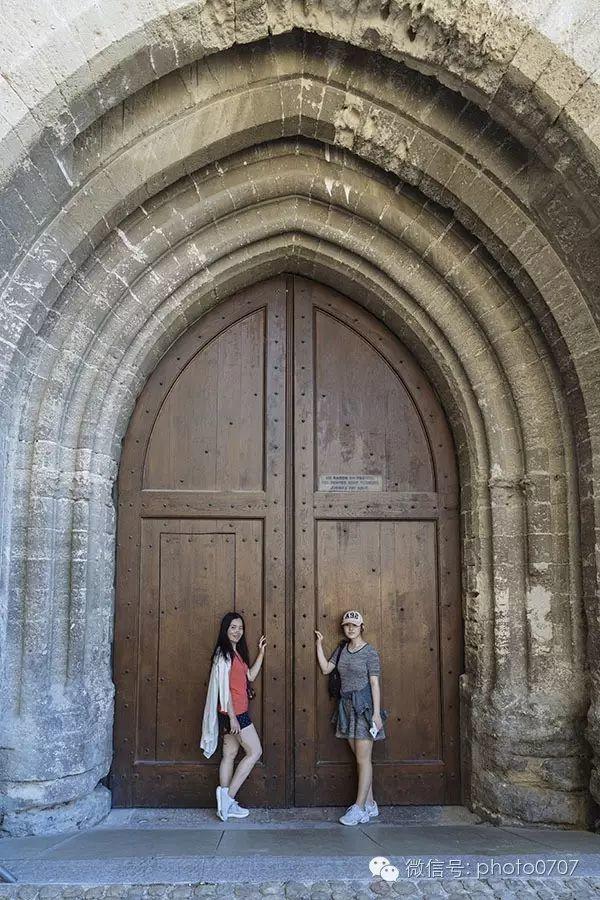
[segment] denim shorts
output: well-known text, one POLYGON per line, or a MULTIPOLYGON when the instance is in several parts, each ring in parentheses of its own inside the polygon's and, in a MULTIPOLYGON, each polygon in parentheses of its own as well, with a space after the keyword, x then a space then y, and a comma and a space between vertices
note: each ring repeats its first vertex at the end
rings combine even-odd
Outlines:
MULTIPOLYGON (((219 725, 219 731, 221 735, 228 734, 230 733, 229 715, 218 711, 219 725)), ((241 729, 243 729, 252 723, 249 711, 247 711, 236 715, 241 729)))

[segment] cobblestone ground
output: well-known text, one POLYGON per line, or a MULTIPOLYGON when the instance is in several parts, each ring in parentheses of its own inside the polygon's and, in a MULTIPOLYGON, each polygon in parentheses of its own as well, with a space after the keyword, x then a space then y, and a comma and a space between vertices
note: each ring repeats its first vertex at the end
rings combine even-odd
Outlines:
POLYGON ((567 878, 511 879, 420 879, 414 880, 406 879, 390 885, 378 879, 370 883, 330 882, 303 883, 293 882, 256 884, 252 885, 216 884, 176 885, 160 884, 135 886, 109 885, 97 886, 75 885, 0 885, 0 898, 16 898, 22 900, 107 900, 151 900, 158 897, 167 900, 192 900, 203 897, 261 900, 265 897, 279 897, 288 900, 375 900, 379 897, 444 898, 490 897, 499 900, 551 900, 558 897, 567 900, 582 900, 600 897, 600 877, 571 877, 567 878))

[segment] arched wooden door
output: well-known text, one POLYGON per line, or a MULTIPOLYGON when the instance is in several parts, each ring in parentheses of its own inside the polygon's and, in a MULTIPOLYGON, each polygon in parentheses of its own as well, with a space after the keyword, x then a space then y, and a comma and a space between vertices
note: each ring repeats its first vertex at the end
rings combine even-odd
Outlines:
POLYGON ((338 621, 345 608, 360 608, 366 619, 368 640, 381 651, 388 739, 375 745, 375 791, 380 803, 459 803, 458 682, 462 660, 456 466, 451 437, 439 404, 423 373, 394 335, 363 309, 325 286, 294 276, 281 276, 246 289, 202 318, 166 354, 139 397, 124 443, 118 486, 118 543, 114 670, 116 689, 115 751, 111 782, 115 806, 212 807, 219 754, 206 761, 198 747, 210 658, 221 616, 231 608, 243 612, 252 654, 262 631, 268 635, 268 652, 251 710, 265 753, 243 790, 243 801, 253 805, 345 805, 353 800, 355 781, 349 748, 333 736, 326 682, 315 665, 314 628, 322 629, 330 653, 339 638, 338 621))

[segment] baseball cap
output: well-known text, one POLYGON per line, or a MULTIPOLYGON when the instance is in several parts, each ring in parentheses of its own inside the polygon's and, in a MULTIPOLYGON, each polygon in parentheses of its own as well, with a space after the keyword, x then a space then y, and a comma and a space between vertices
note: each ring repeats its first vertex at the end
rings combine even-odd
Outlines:
POLYGON ((350 610, 345 613, 342 619, 341 624, 352 623, 358 625, 363 624, 363 618, 359 611, 354 610, 350 610))

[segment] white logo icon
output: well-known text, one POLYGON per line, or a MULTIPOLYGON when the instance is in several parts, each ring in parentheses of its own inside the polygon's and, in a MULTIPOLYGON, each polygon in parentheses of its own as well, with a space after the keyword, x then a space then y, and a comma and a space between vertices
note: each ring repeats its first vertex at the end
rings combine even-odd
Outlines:
POLYGON ((389 882, 394 882, 398 880, 399 874, 399 869, 393 865, 389 864, 382 867, 379 874, 384 881, 389 882))
POLYGON ((376 857, 371 859, 369 866, 370 870, 373 875, 380 875, 383 868, 386 867, 390 867, 390 863, 388 859, 384 857, 376 857))

